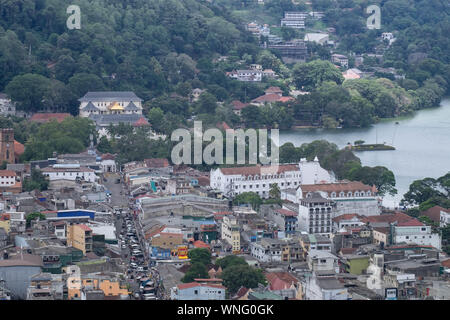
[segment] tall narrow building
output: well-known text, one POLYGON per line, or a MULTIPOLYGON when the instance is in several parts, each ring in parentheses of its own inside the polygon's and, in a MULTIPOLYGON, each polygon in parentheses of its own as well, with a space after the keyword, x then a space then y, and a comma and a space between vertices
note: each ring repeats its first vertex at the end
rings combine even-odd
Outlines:
POLYGON ((14 130, 11 128, 2 128, 0 132, 0 162, 2 163, 5 161, 9 163, 15 163, 14 142, 14 130))

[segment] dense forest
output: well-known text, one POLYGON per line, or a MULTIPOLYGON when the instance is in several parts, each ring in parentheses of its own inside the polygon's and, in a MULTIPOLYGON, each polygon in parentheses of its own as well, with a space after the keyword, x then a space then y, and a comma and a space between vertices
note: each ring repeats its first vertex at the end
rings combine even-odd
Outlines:
MULTIPOLYGON (((196 113, 204 121, 213 124, 222 119, 233 125, 242 121, 230 112, 230 108, 217 106, 216 101, 228 102, 234 99, 248 102, 262 94, 265 87, 277 84, 287 93, 292 85, 310 90, 315 94, 298 99, 293 108, 268 108, 255 112, 246 112, 242 120, 245 125, 258 125, 287 127, 293 123, 287 119, 309 121, 318 118, 322 126, 367 126, 379 117, 389 117, 438 104, 443 94, 450 89, 450 41, 447 35, 450 30, 449 10, 445 2, 438 1, 392 0, 379 2, 382 12, 382 30, 368 30, 365 26, 367 0, 327 0, 313 1, 311 7, 300 0, 297 5, 287 0, 266 0, 263 6, 254 1, 142 0, 77 0, 0 0, 0 92, 7 92, 22 110, 35 112, 41 110, 69 111, 76 116, 78 106, 77 99, 89 90, 132 90, 145 101, 146 113, 155 108, 150 116, 168 123, 158 130, 166 133, 196 113), (250 15, 260 12, 279 21, 285 10, 319 10, 326 13, 322 24, 335 28, 339 52, 360 54, 377 52, 380 46, 376 39, 384 31, 397 32, 397 41, 383 51, 384 61, 374 61, 369 57, 363 67, 370 69, 372 65, 396 68, 397 72, 406 76, 406 80, 399 80, 392 84, 379 82, 343 84, 340 75, 333 75, 332 67, 316 62, 330 57, 329 48, 310 44, 310 65, 284 65, 277 53, 261 49, 257 39, 244 29, 246 20, 238 13, 245 9, 250 15), (227 78, 223 72, 237 68, 243 60, 247 63, 257 63, 278 73, 282 79, 258 84, 244 83, 227 78), (81 11, 81 30, 67 30, 67 6, 77 4, 81 11), (195 105, 189 104, 188 95, 193 88, 205 88, 210 95, 195 105), (324 105, 323 101, 329 98, 330 90, 339 91, 339 100, 324 105), (377 94, 362 92, 361 87, 373 87, 377 94), (227 62, 216 63, 219 56, 228 56, 227 62), (331 88, 327 81, 334 81, 339 87, 331 88), (320 82, 314 75, 318 67, 320 71, 320 82)), ((301 35, 283 30, 287 37, 301 35)))

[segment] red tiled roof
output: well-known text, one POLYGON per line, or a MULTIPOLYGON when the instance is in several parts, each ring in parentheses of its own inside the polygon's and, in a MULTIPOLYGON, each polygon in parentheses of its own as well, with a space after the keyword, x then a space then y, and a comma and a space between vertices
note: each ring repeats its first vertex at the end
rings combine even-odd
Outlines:
POLYGON ((290 210, 284 209, 278 209, 275 211, 284 216, 296 216, 299 215, 295 212, 290 210))
POLYGON ((221 285, 217 284, 204 284, 193 282, 189 283, 179 284, 178 283, 177 288, 180 290, 197 287, 208 287, 221 289, 225 289, 225 287, 221 285))
POLYGON ((16 175, 15 171, 9 170, 0 170, 0 176, 11 176, 15 177, 16 175))
POLYGON ((33 122, 44 123, 48 122, 54 119, 58 122, 62 122, 65 118, 72 116, 68 113, 35 113, 29 120, 33 122))
POLYGON ((143 117, 140 117, 137 121, 133 123, 133 126, 137 127, 140 126, 150 126, 149 122, 143 117))
POLYGON ((443 267, 450 268, 450 259, 449 259, 442 261, 441 264, 443 267))
POLYGON ((259 165, 246 167, 220 168, 221 172, 225 175, 238 175, 251 176, 265 174, 276 174, 270 171, 277 169, 277 174, 283 173, 287 171, 299 171, 298 165, 292 164, 287 165, 271 166, 263 166, 259 165))
POLYGON ((280 95, 273 93, 269 93, 264 95, 263 95, 252 100, 252 102, 260 103, 269 102, 275 102, 280 101, 281 98, 280 95))
POLYGON ((342 181, 334 183, 327 183, 317 184, 301 185, 302 192, 304 197, 308 192, 312 192, 323 191, 329 193, 335 192, 338 196, 341 191, 346 193, 350 191, 352 192, 357 191, 369 191, 376 192, 376 187, 367 185, 361 182, 357 181, 342 181))
POLYGON ((101 156, 102 160, 114 160, 115 158, 115 156, 114 155, 109 153, 106 153, 101 156))
MULTIPOLYGON (((272 86, 268 88, 265 91, 266 94, 275 93, 282 93, 282 91, 280 87, 276 87, 272 86)), ((264 71, 270 71, 268 70, 272 71, 273 70, 269 69, 264 71)))
POLYGON ((287 272, 271 272, 266 274, 266 277, 269 284, 271 290, 281 290, 288 289, 294 284, 299 282, 300 281, 287 272))
POLYGON ((338 223, 343 220, 350 220, 355 217, 359 218, 361 217, 357 214, 355 213, 352 213, 348 214, 344 214, 336 217, 332 219, 334 223, 335 222, 338 223))
POLYGON ((236 110, 240 110, 250 105, 247 103, 242 103, 241 101, 235 100, 230 103, 233 105, 233 109, 236 110))
POLYGON ((77 225, 82 229, 86 231, 92 231, 92 229, 88 227, 89 226, 82 224, 77 225))
POLYGON ((421 222, 415 219, 411 219, 411 220, 403 222, 399 222, 398 225, 398 226, 402 227, 415 226, 423 226, 425 225, 421 222))
POLYGON ((357 250, 357 248, 342 248, 341 251, 342 254, 345 255, 349 255, 355 253, 357 250))
POLYGON ((394 223, 392 222, 402 223, 410 220, 413 219, 412 217, 400 212, 393 214, 384 214, 377 216, 366 216, 361 218, 362 221, 366 223, 394 223))
POLYGON ((195 278, 194 281, 199 282, 222 282, 223 280, 224 279, 216 278, 204 278, 206 279, 200 278, 195 278))
POLYGON ((433 220, 435 222, 440 222, 440 212, 442 211, 448 213, 450 213, 450 209, 446 209, 440 206, 435 206, 433 207, 428 209, 428 210, 421 212, 421 214, 426 216, 433 220))
POLYGON ((18 157, 23 154, 25 150, 25 146, 19 142, 15 140, 14 141, 14 152, 16 156, 17 157, 18 157))
POLYGON ((290 97, 280 97, 279 102, 285 103, 286 102, 290 101, 295 100, 294 98, 290 97))
POLYGON ((237 292, 235 295, 235 298, 240 298, 244 296, 250 289, 249 289, 245 287, 241 287, 237 292))
POLYGON ((196 248, 208 248, 209 250, 210 246, 204 242, 200 240, 196 240, 198 241, 194 241, 193 244, 196 248))
POLYGON ((389 234, 390 230, 389 228, 385 227, 377 227, 373 228, 373 230, 378 232, 381 233, 385 234, 389 234))
POLYGON ((152 168, 165 168, 169 166, 169 163, 167 159, 165 158, 151 158, 147 159, 144 159, 144 161, 147 167, 152 168))

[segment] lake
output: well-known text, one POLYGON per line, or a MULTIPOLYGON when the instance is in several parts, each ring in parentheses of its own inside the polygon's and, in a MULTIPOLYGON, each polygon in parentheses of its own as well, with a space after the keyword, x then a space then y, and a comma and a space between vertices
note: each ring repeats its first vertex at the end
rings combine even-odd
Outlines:
POLYGON ((363 140, 367 143, 384 143, 394 146, 397 150, 391 151, 374 151, 354 152, 360 158, 363 165, 372 166, 384 166, 393 171, 395 175, 398 193, 395 197, 385 196, 384 205, 390 207, 397 206, 403 195, 408 189, 410 184, 415 180, 427 177, 437 178, 450 171, 450 97, 442 100, 440 107, 421 110, 410 116, 383 121, 368 128, 348 129, 299 129, 284 131, 280 131, 280 145, 290 141, 296 146, 316 140, 324 139, 336 144, 342 149, 349 142, 353 143, 357 140, 363 140))

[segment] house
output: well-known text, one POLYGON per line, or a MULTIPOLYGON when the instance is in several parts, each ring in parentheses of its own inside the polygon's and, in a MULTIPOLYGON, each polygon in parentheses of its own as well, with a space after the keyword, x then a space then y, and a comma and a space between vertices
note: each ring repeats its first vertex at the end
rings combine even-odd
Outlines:
POLYGON ((369 265, 370 257, 367 255, 362 255, 350 254, 348 255, 343 255, 343 256, 340 261, 342 268, 344 272, 356 275, 360 275, 365 273, 369 265))
POLYGON ((310 249, 308 254, 307 259, 308 266, 311 271, 316 272, 325 273, 325 272, 333 274, 335 273, 339 273, 339 258, 330 252, 322 250, 314 250, 310 249))
POLYGON ((283 241, 282 240, 267 238, 263 238, 258 242, 254 242, 250 243, 251 256, 257 259, 258 261, 266 263, 271 262, 282 262, 282 245, 283 241))
POLYGON ((250 105, 251 104, 245 103, 243 103, 237 100, 235 100, 231 102, 231 104, 233 108, 233 113, 234 113, 239 116, 241 116, 241 111, 246 107, 250 105))
POLYGON ((263 77, 271 78, 273 79, 277 77, 277 74, 271 69, 264 69, 262 72, 263 77))
POLYGON ((102 170, 102 172, 117 172, 117 166, 115 160, 115 155, 108 153, 101 155, 101 163, 100 163, 102 170))
POLYGON ((438 206, 433 206, 433 207, 420 213, 423 215, 429 217, 433 222, 438 223, 440 227, 444 227, 450 224, 450 209, 446 209, 442 207, 438 206))
POLYGON ((14 193, 21 193, 22 191, 22 185, 20 181, 16 181, 17 177, 15 172, 10 170, 0 170, 0 192, 5 193, 11 192, 14 193))
POLYGON ((306 278, 305 283, 305 300, 348 300, 349 297, 347 288, 334 276, 319 276, 314 274, 306 278))
POLYGON ((325 33, 306 33, 304 39, 304 41, 309 42, 315 42, 315 43, 323 45, 326 44, 329 39, 329 35, 325 33))
POLYGON ((352 68, 343 72, 342 74, 345 80, 349 80, 358 79, 362 78, 363 72, 360 70, 356 68, 352 68))
POLYGON ((333 231, 336 232, 343 229, 347 229, 361 226, 365 224, 361 219, 361 218, 358 214, 354 213, 349 213, 351 214, 345 214, 332 218, 333 226, 333 231))
POLYGON ((236 70, 231 72, 227 72, 226 75, 231 78, 236 79, 240 81, 251 82, 260 82, 262 79, 262 71, 258 70, 244 69, 240 70, 236 70))
POLYGON ((225 300, 225 292, 226 288, 222 285, 218 284, 206 284, 194 282, 188 283, 180 284, 175 287, 171 288, 171 292, 170 292, 172 300, 225 300))
POLYGON ((348 68, 348 57, 344 55, 338 54, 332 54, 331 59, 332 62, 341 66, 345 68, 348 68))
POLYGON ((83 97, 78 100, 80 103, 79 109, 81 117, 88 117, 91 115, 100 115, 123 114, 135 114, 142 115, 142 99, 136 96, 134 92, 127 91, 125 92, 108 92, 87 92, 83 97))
MULTIPOLYGON (((155 232, 150 233, 148 236, 150 239, 150 243, 152 247, 167 248, 173 250, 177 248, 178 246, 183 244, 183 231, 179 228, 173 228, 164 226, 155 232)), ((147 234, 146 237, 147 239, 147 234)))
POLYGON ((308 255, 311 250, 318 251, 320 251, 331 252, 332 248, 332 243, 330 239, 328 237, 319 235, 306 234, 302 234, 299 240, 305 257, 308 255))
POLYGON ((282 97, 283 93, 283 91, 278 87, 274 87, 272 86, 268 88, 265 91, 265 93, 266 95, 271 94, 276 94, 281 97, 282 97))
POLYGON ((242 167, 212 169, 210 173, 210 187, 218 190, 225 194, 231 193, 235 195, 251 191, 266 199, 269 195, 270 185, 276 183, 281 190, 298 187, 301 183, 316 183, 320 181, 325 181, 332 182, 334 178, 329 172, 321 167, 317 158, 313 161, 307 161, 303 159, 297 164, 284 164, 276 166, 263 166, 259 165, 242 167))
POLYGON ((281 38, 271 35, 272 37, 269 36, 269 42, 268 49, 272 49, 278 51, 284 63, 288 63, 305 62, 308 54, 307 46, 305 41, 300 40, 296 39, 289 41, 284 42, 281 38))
POLYGON ((291 274, 287 272, 269 272, 265 274, 269 287, 270 291, 281 296, 285 299, 293 299, 302 300, 302 287, 300 281, 295 277, 291 274))
POLYGON ((72 117, 72 115, 68 113, 35 113, 30 119, 31 122, 42 123, 47 123, 54 120, 58 122, 59 123, 63 121, 63 120, 67 118, 72 117))
POLYGON ((16 108, 15 103, 12 102, 6 94, 2 93, 0 93, 0 115, 5 117, 12 116, 16 115, 16 108))

